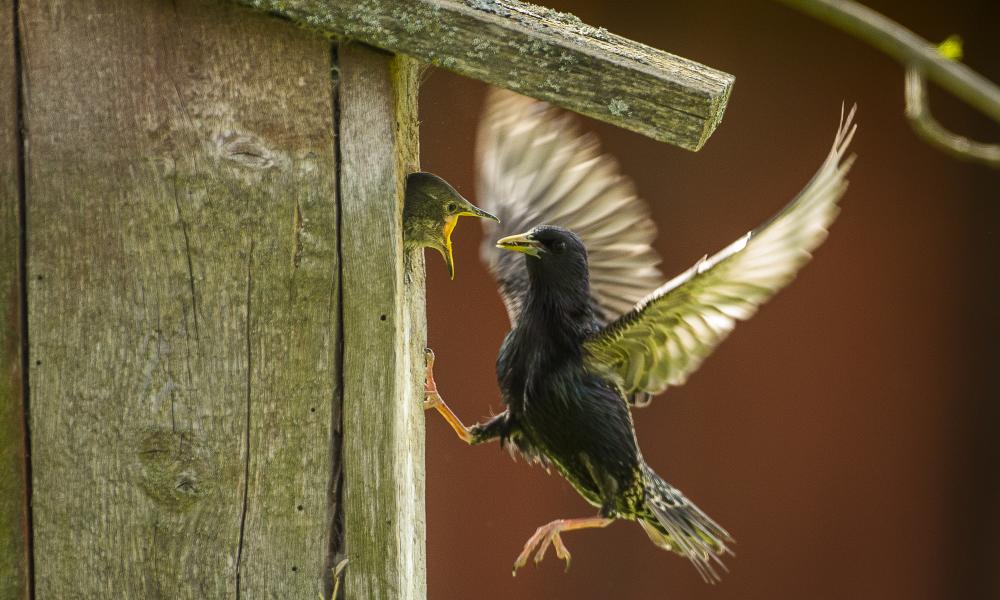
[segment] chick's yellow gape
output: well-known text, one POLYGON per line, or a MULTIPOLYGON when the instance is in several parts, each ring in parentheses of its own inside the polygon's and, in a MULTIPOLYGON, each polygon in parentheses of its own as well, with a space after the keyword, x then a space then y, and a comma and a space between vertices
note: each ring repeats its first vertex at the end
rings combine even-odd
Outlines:
POLYGON ((455 272, 452 250, 451 236, 460 216, 472 216, 497 221, 495 216, 474 206, 445 181, 436 175, 424 172, 415 172, 408 176, 406 182, 404 209, 404 242, 408 248, 429 247, 438 251, 444 259, 449 271, 449 275, 453 280, 455 272))

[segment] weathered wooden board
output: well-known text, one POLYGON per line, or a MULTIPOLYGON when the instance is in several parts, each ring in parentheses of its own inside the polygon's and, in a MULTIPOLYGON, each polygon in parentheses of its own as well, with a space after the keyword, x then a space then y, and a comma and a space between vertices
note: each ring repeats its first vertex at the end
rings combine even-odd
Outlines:
POLYGON ((313 28, 414 57, 443 68, 532 96, 657 139, 693 150, 699 150, 721 121, 735 79, 728 74, 585 24, 574 16, 516 0, 235 0, 240 3, 285 16, 313 28))
POLYGON ((337 380, 338 247, 330 44, 285 22, 225 4, 187 0, 22 0, 27 139, 28 275, 35 573, 38 598, 316 598, 325 583, 329 544, 332 401, 337 380))
POLYGON ((416 62, 355 44, 343 44, 338 52, 341 81, 339 88, 340 179, 343 306, 343 400, 344 538, 346 543, 342 550, 351 561, 346 571, 346 598, 419 600, 425 596, 425 546, 423 418, 422 401, 425 330, 423 256, 419 251, 404 257, 401 217, 405 174, 417 168, 416 62))
POLYGON ((24 421, 22 394, 21 341, 22 304, 19 268, 20 228, 19 204, 20 200, 17 78, 14 10, 12 2, 1 2, 0 7, 0 600, 28 599, 29 595, 29 571, 24 421))

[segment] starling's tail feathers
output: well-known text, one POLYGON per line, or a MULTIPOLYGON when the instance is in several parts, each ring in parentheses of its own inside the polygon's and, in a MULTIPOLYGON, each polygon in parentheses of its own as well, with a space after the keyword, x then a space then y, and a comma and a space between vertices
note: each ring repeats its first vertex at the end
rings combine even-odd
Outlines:
POLYGON ((648 467, 643 466, 646 505, 648 514, 638 521, 653 543, 660 547, 674 552, 689 559, 705 581, 712 583, 718 581, 720 577, 716 567, 727 570, 718 556, 732 553, 726 544, 733 543, 732 537, 722 528, 690 501, 678 490, 666 482, 648 467))

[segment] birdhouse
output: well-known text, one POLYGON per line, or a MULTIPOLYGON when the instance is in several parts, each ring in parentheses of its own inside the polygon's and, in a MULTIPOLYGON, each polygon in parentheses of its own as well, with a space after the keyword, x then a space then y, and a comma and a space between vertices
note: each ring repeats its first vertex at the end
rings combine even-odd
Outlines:
POLYGON ((423 370, 425 329, 423 257, 404 251, 401 220, 404 177, 418 168, 417 92, 421 65, 430 64, 516 91, 696 151, 720 121, 734 79, 721 72, 585 25, 573 16, 512 0, 177 0, 21 0, 0 5, 0 450, 0 599, 34 598, 313 598, 331 595, 333 566, 348 557, 342 588, 350 598, 424 598, 423 370))

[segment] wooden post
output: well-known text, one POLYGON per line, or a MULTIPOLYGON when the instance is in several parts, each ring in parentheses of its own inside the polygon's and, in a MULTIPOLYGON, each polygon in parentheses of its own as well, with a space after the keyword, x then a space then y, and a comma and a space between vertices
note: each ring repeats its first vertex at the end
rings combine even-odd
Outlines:
POLYGON ((344 368, 343 387, 344 550, 350 562, 346 572, 346 597, 372 599, 417 599, 425 597, 424 484, 422 390, 425 340, 424 271, 422 252, 404 258, 401 216, 405 174, 417 168, 417 122, 416 118, 417 66, 414 61, 355 44, 340 46, 339 135, 340 158, 344 368))
POLYGON ((316 598, 329 578, 334 400, 339 380, 338 343, 339 307, 335 145, 330 43, 286 22, 216 2, 140 0, 21 0, 27 163, 27 229, 35 584, 37 598, 316 598))
POLYGON ((26 462, 23 403, 22 344, 22 298, 20 280, 20 243, 21 239, 19 142, 18 123, 18 95, 14 11, 11 1, 0 4, 0 600, 20 600, 29 598, 29 531, 27 515, 26 462))

